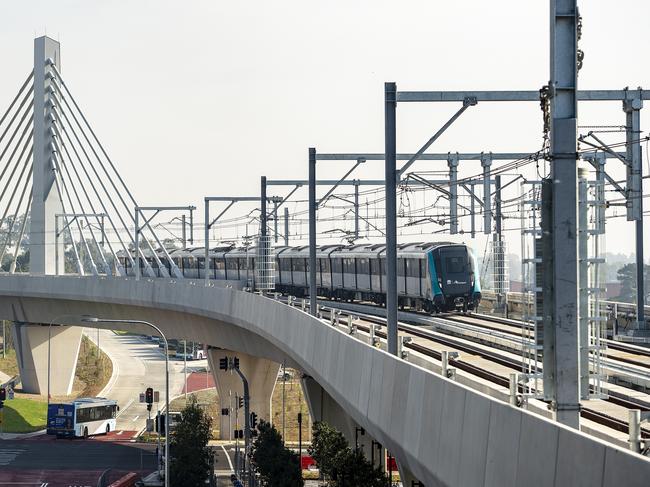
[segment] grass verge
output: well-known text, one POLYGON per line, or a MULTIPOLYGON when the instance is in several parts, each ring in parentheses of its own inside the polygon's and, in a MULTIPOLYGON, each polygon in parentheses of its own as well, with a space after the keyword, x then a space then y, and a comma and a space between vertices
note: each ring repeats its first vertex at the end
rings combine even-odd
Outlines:
POLYGON ((5 401, 2 413, 3 414, 2 431, 8 433, 23 433, 37 431, 45 428, 47 412, 47 403, 45 402, 22 398, 16 398, 12 400, 5 401))

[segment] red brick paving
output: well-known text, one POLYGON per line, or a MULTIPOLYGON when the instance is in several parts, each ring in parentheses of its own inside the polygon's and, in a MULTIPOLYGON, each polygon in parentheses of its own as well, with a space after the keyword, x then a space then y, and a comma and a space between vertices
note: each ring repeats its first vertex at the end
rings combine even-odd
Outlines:
POLYGON ((187 388, 188 393, 211 388, 215 387, 214 379, 211 373, 201 372, 193 372, 188 375, 187 381, 186 388, 184 387, 182 392, 185 393, 187 388))

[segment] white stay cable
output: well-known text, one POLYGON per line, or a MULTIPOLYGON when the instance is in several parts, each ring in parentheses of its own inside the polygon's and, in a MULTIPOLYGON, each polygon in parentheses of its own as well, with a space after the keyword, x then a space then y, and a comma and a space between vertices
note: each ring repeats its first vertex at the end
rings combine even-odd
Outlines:
MULTIPOLYGON (((57 138, 57 146, 62 145, 66 157, 62 157, 63 166, 70 181, 77 200, 81 208, 81 213, 86 215, 86 211, 77 190, 77 186, 81 187, 85 197, 89 204, 93 215, 97 215, 96 209, 88 194, 71 156, 67 145, 62 137, 58 128, 59 123, 53 125, 57 138), (71 166, 75 174, 79 184, 75 184, 68 167, 71 166)), ((85 217, 91 236, 102 260, 105 271, 107 275, 113 274, 105 257, 102 246, 98 242, 91 224, 89 223, 88 216, 85 217)), ((107 242, 109 249, 115 261, 119 260, 118 259, 109 240, 107 242)), ((103 236, 105 233, 103 227, 101 230, 103 236)), ((72 150, 78 155, 73 145, 72 150)))
MULTIPOLYGON (((62 169, 63 165, 63 159, 60 154, 59 148, 55 138, 54 129, 51 130, 52 139, 53 157, 56 163, 56 168, 65 195, 70 206, 70 211, 72 215, 81 214, 84 210, 77 211, 75 207, 66 183, 65 175, 62 169)), ((87 240, 84 236, 83 230, 81 226, 80 217, 72 216, 73 221, 75 222, 80 236, 80 244, 85 248, 91 267, 92 272, 95 276, 99 274, 97 267, 89 247, 87 240)), ((68 226, 68 217, 66 213, 64 218, 66 222, 68 226)))
MULTIPOLYGON (((131 201, 134 207, 138 205, 132 194, 124 182, 121 176, 99 140, 93 130, 59 73, 57 68, 53 64, 53 68, 57 79, 61 84, 65 90, 67 97, 62 97, 66 105, 67 109, 71 111, 71 115, 77 124, 97 160, 104 171, 121 201, 128 211, 128 207, 123 199, 110 174, 99 156, 92 145, 83 128, 74 114, 71 110, 66 98, 69 98, 72 102, 84 123, 120 182, 123 189, 131 201)), ((146 221, 144 227, 147 228, 154 238, 157 244, 174 270, 176 277, 183 277, 179 270, 148 221, 146 221)), ((157 263, 161 271, 165 269, 156 252, 151 245, 149 241, 143 233, 144 238, 150 248, 154 259, 157 263)), ((135 217, 129 210, 129 214, 135 223, 135 217)), ((53 84, 59 89, 58 82, 53 84)))
MULTIPOLYGON (((20 247, 25 231, 27 221, 27 217, 30 211, 33 194, 33 189, 31 189, 27 203, 20 232, 17 240, 11 265, 9 271, 12 274, 14 274, 16 269, 18 254, 20 247)), ((18 207, 22 206, 21 205, 24 192, 21 195, 20 202, 18 207)), ((17 217, 17 215, 15 215, 14 222, 17 217)), ((31 176, 31 170, 30 173, 31 176)))
MULTIPOLYGON (((95 150, 73 111, 64 95, 59 87, 56 79, 52 79, 52 84, 58 92, 66 107, 65 111, 61 110, 80 147, 83 147, 72 125, 67 117, 68 112, 76 124, 93 154, 106 174, 108 175, 103 163, 95 150)), ((128 228, 114 202, 99 175, 86 150, 82 149, 87 158, 92 169, 118 215, 126 232, 129 233, 128 228)), ((132 221, 135 222, 135 218, 112 179, 109 177, 109 181, 127 213, 132 221)), ((143 234, 143 239, 151 251, 154 258, 160 267, 163 267, 153 247, 147 238, 143 234)), ((136 250, 141 256, 145 264, 146 269, 153 275, 153 271, 141 248, 136 250)), ((132 236, 130 241, 135 242, 132 236)), ((60 103, 59 107, 64 108, 60 103)))

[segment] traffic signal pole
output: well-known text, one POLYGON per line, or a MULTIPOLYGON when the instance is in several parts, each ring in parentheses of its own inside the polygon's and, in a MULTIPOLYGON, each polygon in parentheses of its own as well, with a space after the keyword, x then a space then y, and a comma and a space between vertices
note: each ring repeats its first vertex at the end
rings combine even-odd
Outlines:
POLYGON ((224 370, 232 370, 236 372, 242 380, 244 397, 243 396, 244 406, 244 460, 243 467, 244 473, 243 477, 245 478, 248 472, 249 480, 249 486, 252 475, 252 471, 250 467, 249 452, 250 454, 251 425, 249 384, 247 379, 239 368, 239 360, 237 357, 231 358, 224 358, 226 357, 220 359, 219 369, 224 370))
POLYGON ((251 473, 249 456, 250 450, 250 440, 251 436, 250 421, 250 402, 249 387, 247 379, 238 367, 233 367, 235 372, 238 374, 241 379, 243 384, 244 400, 244 476, 246 476, 246 472, 251 473))

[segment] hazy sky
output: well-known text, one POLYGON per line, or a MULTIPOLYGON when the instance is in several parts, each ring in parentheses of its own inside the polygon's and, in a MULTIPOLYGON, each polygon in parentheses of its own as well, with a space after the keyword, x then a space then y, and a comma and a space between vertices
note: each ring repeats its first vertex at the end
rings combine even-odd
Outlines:
MULTIPOLYGON (((7 106, 32 66, 33 37, 46 33, 62 42, 62 75, 141 204, 195 204, 201 208, 204 195, 257 195, 260 174, 275 178, 306 178, 308 146, 316 146, 320 152, 383 152, 383 82, 396 81, 399 89, 419 90, 498 89, 538 89, 548 81, 548 1, 518 0, 396 1, 254 1, 242 2, 141 0, 97 1, 2 1, 0 37, 3 65, 0 81, 0 106, 7 106)), ((650 86, 650 37, 647 31, 650 3, 639 0, 582 2, 584 66, 580 74, 581 89, 650 86)), ((458 151, 532 152, 541 145, 541 115, 537 103, 523 104, 481 104, 470 109, 430 150, 437 152, 458 151)), ((450 104, 421 104, 398 107, 398 151, 415 151, 458 107, 450 104)), ((581 104, 581 125, 625 123, 620 103, 581 104)), ((632 225, 619 218, 611 221, 607 250, 633 252, 632 225)), ((321 163, 318 175, 334 177, 344 174, 346 165, 321 163)), ((368 163, 359 174, 383 178, 383 163, 368 163)), ((421 162, 413 169, 446 171, 446 164, 421 162)), ((479 163, 467 162, 460 174, 479 173, 479 163)), ((619 163, 611 162, 613 175, 624 175, 619 163)), ((621 142, 623 134, 610 134, 607 141, 621 142)), ((650 254, 650 230, 646 232, 646 250, 650 254)), ((646 115, 642 112, 642 128, 648 128, 646 115)))

